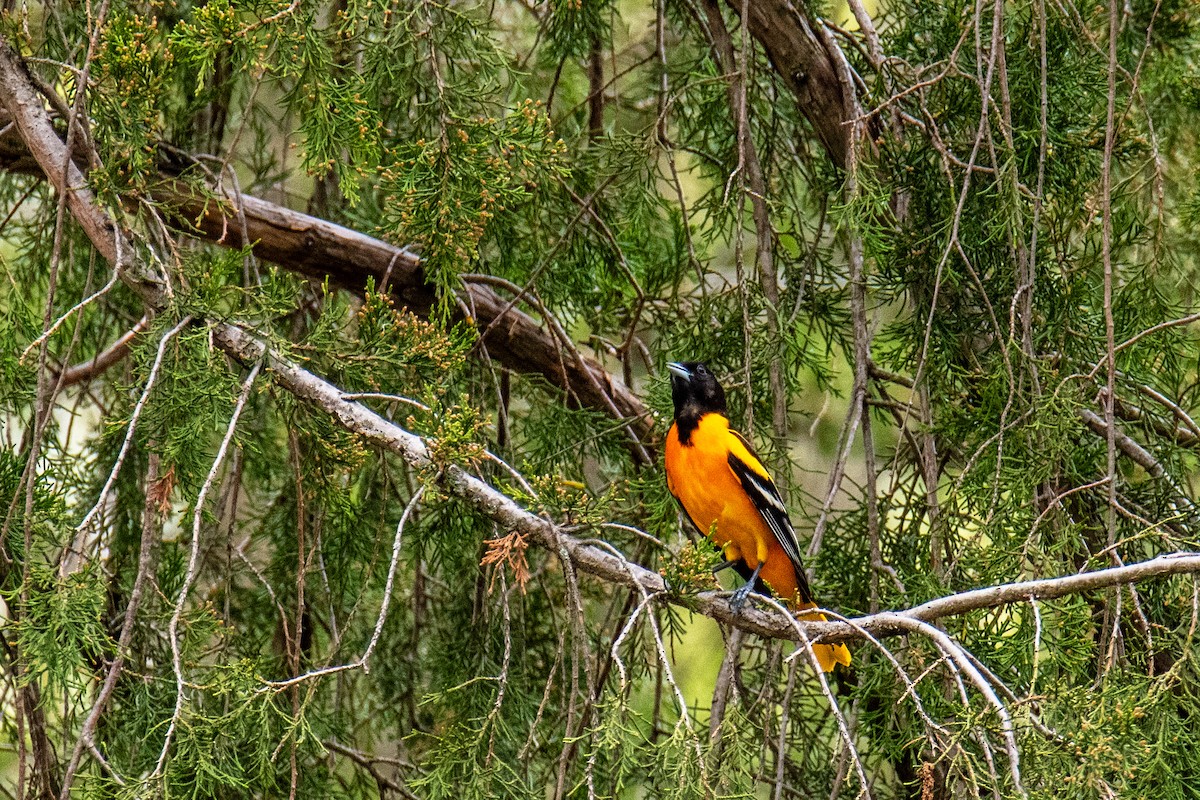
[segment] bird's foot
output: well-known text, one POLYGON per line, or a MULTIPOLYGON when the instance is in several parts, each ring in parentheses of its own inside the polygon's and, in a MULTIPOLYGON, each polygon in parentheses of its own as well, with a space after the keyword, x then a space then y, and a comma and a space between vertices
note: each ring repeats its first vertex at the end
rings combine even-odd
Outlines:
POLYGON ((730 600, 730 605, 735 612, 739 612, 745 604, 750 594, 754 590, 765 563, 764 561, 759 561, 744 585, 735 591, 730 600))
POLYGON ((729 600, 731 608, 736 612, 740 612, 745 606, 750 595, 753 591, 753 582, 748 582, 734 591, 729 600))

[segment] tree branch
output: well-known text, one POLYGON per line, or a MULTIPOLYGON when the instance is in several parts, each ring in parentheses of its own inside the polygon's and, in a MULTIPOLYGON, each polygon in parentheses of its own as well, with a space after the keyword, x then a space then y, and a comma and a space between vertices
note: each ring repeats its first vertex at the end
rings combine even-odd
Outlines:
MULTIPOLYGON (((152 197, 173 220, 193 236, 230 249, 249 246, 256 257, 320 281, 327 277, 340 287, 360 293, 371 278, 413 313, 427 317, 436 302, 435 289, 426 282, 419 256, 406 247, 400 247, 342 226, 245 194, 219 199, 176 177, 182 164, 163 158, 163 178, 152 188, 152 197)), ((639 397, 594 358, 559 357, 562 348, 552 333, 487 287, 471 283, 461 288, 453 316, 487 332, 483 338, 489 357, 516 372, 541 375, 586 406, 629 421, 630 436, 642 441, 652 432, 651 416, 639 397)), ((45 176, 41 154, 53 147, 47 137, 61 141, 37 94, 6 98, 7 114, 0 114, 0 128, 14 121, 12 129, 0 135, 0 166, 12 172, 45 176), (16 114, 11 105, 18 104, 44 119, 33 132, 30 114, 16 114)), ((91 197, 79 165, 87 163, 86 155, 77 148, 65 182, 51 180, 57 191, 69 185, 91 197)), ((28 78, 24 65, 14 54, 11 68, 28 78)), ((115 251, 101 253, 112 262, 115 251)), ((653 449, 646 450, 652 461, 653 449)))
POLYGON ((1102 438, 1112 437, 1116 448, 1144 469, 1153 477, 1160 478, 1166 474, 1156 458, 1138 443, 1118 429, 1114 424, 1110 427, 1109 423, 1101 416, 1087 409, 1080 408, 1077 413, 1089 429, 1102 438))
POLYGON ((149 327, 149 316, 143 316, 135 326, 120 337, 110 345, 90 359, 63 369, 59 380, 64 387, 71 386, 90 380, 101 374, 125 358, 128 354, 133 340, 149 327))
MULTIPOLYGON (((754 0, 747 4, 749 31, 763 46, 772 64, 795 95, 801 111, 806 117, 835 164, 845 167, 849 151, 850 131, 845 113, 845 104, 834 58, 842 57, 830 53, 815 30, 814 24, 801 0, 754 0)), ((743 10, 741 0, 729 0, 730 7, 740 16, 743 10)))
MULTIPOLYGON (((607 549, 578 540, 457 465, 437 465, 423 439, 346 397, 339 388, 271 350, 249 330, 230 323, 210 321, 215 342, 228 354, 248 365, 262 360, 282 388, 329 413, 338 424, 380 448, 401 457, 413 469, 442 474, 438 481, 443 489, 492 519, 504 530, 521 532, 539 545, 567 557, 576 569, 611 583, 656 596, 751 633, 779 639, 833 641, 902 633, 913 627, 913 621, 929 622, 986 608, 1054 598, 1171 575, 1200 572, 1200 553, 1174 553, 1144 562, 1080 574, 987 587, 941 597, 903 611, 889 611, 836 622, 799 622, 780 612, 769 613, 752 607, 735 612, 722 592, 711 591, 684 598, 669 595, 662 576, 607 549)), ((54 131, 47 113, 34 96, 21 61, 0 37, 0 99, 10 110, 31 152, 56 189, 68 192, 68 206, 99 252, 118 265, 123 281, 152 305, 160 305, 166 295, 165 288, 137 265, 133 250, 111 218, 95 203, 75 165, 64 160, 65 146, 54 131)))

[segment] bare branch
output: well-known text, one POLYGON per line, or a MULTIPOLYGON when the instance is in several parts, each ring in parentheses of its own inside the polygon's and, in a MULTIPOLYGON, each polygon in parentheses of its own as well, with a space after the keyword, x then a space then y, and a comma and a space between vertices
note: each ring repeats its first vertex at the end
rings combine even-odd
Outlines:
MULTIPOLYGON (((861 636, 860 629, 877 636, 911 631, 913 620, 928 622, 981 609, 1054 598, 1163 576, 1200 572, 1200 554, 1177 553, 1134 564, 1061 577, 999 585, 948 595, 904 611, 883 612, 842 622, 799 622, 782 613, 767 613, 753 608, 734 611, 721 592, 708 592, 672 602, 749 632, 773 638, 800 640, 797 624, 812 641, 848 640, 861 636)), ((262 360, 282 388, 328 412, 340 425, 378 447, 395 454, 417 470, 438 470, 424 441, 358 403, 347 400, 340 389, 269 349, 248 331, 229 323, 212 323, 214 341, 229 354, 248 365, 262 360)), ((552 522, 534 514, 488 484, 455 465, 445 465, 438 482, 441 487, 487 515, 505 530, 519 531, 543 547, 565 555, 578 570, 649 595, 665 593, 664 580, 656 573, 566 534, 552 522)), ((34 101, 18 58, 0 39, 0 100, 21 119, 19 125, 39 146, 30 146, 56 187, 67 187, 61 171, 55 171, 53 158, 65 150, 39 103, 34 101)), ((86 189, 73 189, 68 204, 99 251, 113 262, 117 261, 117 227, 93 201, 86 189)), ((149 301, 163 299, 165 290, 133 262, 132 257, 120 265, 122 280, 149 301)))
POLYGON ((99 290, 78 303, 62 315, 47 329, 24 349, 19 360, 23 361, 33 349, 39 346, 48 339, 67 321, 78 311, 107 294, 118 282, 118 275, 114 272, 107 283, 99 290))
MULTIPOLYGON (((123 669, 127 652, 131 643, 134 627, 141 601, 156 565, 160 530, 159 519, 161 512, 159 508, 160 499, 152 488, 158 480, 159 455, 151 452, 145 479, 146 492, 137 573, 126 604, 125 614, 115 653, 104 682, 81 729, 64 777, 59 800, 68 800, 73 780, 85 746, 97 756, 93 738, 101 713, 112 694, 123 669)), ((120 783, 120 777, 109 768, 109 772, 120 783)))
POLYGON ((136 325, 103 350, 90 359, 63 369, 60 375, 60 382, 63 387, 72 386, 89 380, 101 374, 125 358, 128 354, 133 340, 149 327, 149 316, 143 316, 136 325))
MULTIPOLYGON (((795 95, 800 109, 811 122, 818 137, 835 163, 842 166, 846 163, 851 133, 846 126, 845 106, 835 60, 842 57, 840 53, 831 53, 816 32, 818 22, 814 23, 802 2, 787 0, 756 0, 747 4, 749 31, 764 47, 774 67, 795 95)), ((730 7, 740 15, 743 10, 741 0, 729 0, 730 7)))
MULTIPOLYGON (((1162 330, 1191 324, 1200 320, 1200 312, 1179 318, 1162 322, 1143 330, 1111 348, 1113 355, 1131 346, 1143 338, 1162 330)), ((1093 377, 1101 368, 1106 367, 1107 357, 1095 365, 1088 375, 1089 378, 1093 377)))
POLYGON ((409 519, 425 492, 425 486, 421 485, 407 503, 399 521, 394 535, 388 572, 380 609, 372 635, 362 655, 350 662, 339 665, 322 667, 283 681, 264 681, 271 689, 284 689, 320 677, 361 668, 365 674, 370 672, 369 662, 381 636, 387 619, 395 584, 395 577, 400 557, 403 532, 409 519))
POLYGON ((223 464, 225 456, 236 430, 237 423, 249 398, 251 390, 261 368, 261 363, 255 363, 244 383, 225 433, 206 478, 197 496, 193 512, 191 549, 185 577, 179 592, 168 628, 176 686, 176 702, 154 773, 155 777, 161 775, 171 745, 173 734, 181 715, 185 698, 179 635, 179 628, 187 598, 197 574, 199 563, 202 518, 207 496, 223 464))
MULTIPOLYGON (((132 412, 125 437, 115 463, 104 485, 96 502, 77 527, 77 531, 82 534, 86 532, 97 514, 103 509, 106 500, 128 453, 138 421, 156 381, 169 342, 185 327, 192 322, 193 317, 189 314, 162 336, 145 387, 132 412)), ((64 573, 70 571, 69 560, 64 559, 64 573)))
MULTIPOLYGON (((1078 413, 1089 429, 1112 442, 1114 446, 1154 477, 1163 477, 1165 473, 1161 465, 1156 458, 1130 437, 1120 431, 1114 423, 1110 423, 1098 414, 1087 409, 1079 409, 1078 413)), ((1108 479, 1111 481, 1111 471, 1108 479)))

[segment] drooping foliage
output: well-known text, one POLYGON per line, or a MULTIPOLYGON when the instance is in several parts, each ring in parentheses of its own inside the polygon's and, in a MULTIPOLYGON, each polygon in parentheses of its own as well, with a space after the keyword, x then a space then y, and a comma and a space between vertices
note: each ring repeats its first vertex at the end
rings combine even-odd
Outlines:
POLYGON ((3 406, 0 567, 0 784, 28 796, 143 797, 1055 797, 1192 797, 1199 791, 1195 580, 1186 576, 972 611, 906 635, 853 643, 854 668, 820 678, 794 643, 735 633, 687 610, 719 556, 683 525, 656 463, 642 464, 632 438, 654 453, 671 415, 664 363, 704 359, 725 381, 733 417, 770 463, 792 511, 822 605, 847 616, 904 608, 970 588, 1067 575, 1196 549, 1197 404, 1195 131, 1200 120, 1195 6, 1183 0, 1113 4, 896 1, 869 10, 875 32, 832 3, 803 8, 858 95, 854 163, 834 161, 792 91, 795 79, 740 22, 743 3, 563 0, 136 3, 116 1, 14 7, 0 16, 0 35, 24 56, 99 200, 170 289, 167 307, 153 310, 113 274, 48 185, 0 147, 0 402, 3 406), (434 301, 409 309, 389 280, 324 278, 321 264, 262 261, 235 230, 216 238, 170 204, 183 188, 218 205, 249 194, 415 250, 434 301), (228 319, 428 442, 431 464, 416 470, 213 343, 213 323, 228 319), (586 574, 449 492, 442 478, 448 465, 460 465, 564 530, 667 576, 669 593, 652 598, 586 574), (647 419, 619 419, 557 378, 588 356, 643 398, 647 419), (480 325, 467 286, 489 290, 550 333, 543 353, 505 350, 506 320, 480 325))

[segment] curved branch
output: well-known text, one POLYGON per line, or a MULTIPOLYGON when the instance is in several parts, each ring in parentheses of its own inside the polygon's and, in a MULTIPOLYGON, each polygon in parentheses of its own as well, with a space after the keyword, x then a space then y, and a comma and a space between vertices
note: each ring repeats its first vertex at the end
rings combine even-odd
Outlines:
POLYGON ((133 340, 149 327, 149 316, 145 315, 132 328, 103 350, 90 359, 71 366, 62 370, 60 380, 62 387, 72 386, 89 380, 101 374, 124 359, 128 355, 133 340))
MULTIPOLYGON (((155 191, 155 197, 169 206, 179 218, 189 221, 194 230, 217 245, 240 248, 249 244, 257 257, 320 279, 327 276, 344 288, 361 292, 370 277, 416 315, 428 316, 437 302, 434 287, 426 282, 420 258, 408 248, 399 247, 348 228, 247 195, 220 202, 199 195, 183 181, 166 180, 155 191)), ((553 334, 487 287, 467 283, 454 310, 456 317, 487 333, 486 343, 489 356, 516 372, 540 374, 588 407, 621 419, 629 419, 635 455, 641 463, 653 463, 653 454, 641 448, 641 442, 651 431, 651 418, 645 406, 632 391, 594 360, 577 353, 572 357, 559 357, 563 348, 553 334)))
MULTIPOLYGON (((952 594, 902 611, 888 611, 837 622, 799 622, 782 613, 749 608, 735 611, 721 592, 705 592, 690 598, 670 598, 671 602, 752 633, 778 639, 835 641, 861 638, 864 634, 897 635, 913 627, 913 620, 927 622, 976 610, 1054 598, 1176 574, 1200 573, 1200 553, 1175 553, 1134 564, 1061 577, 1011 583, 952 594)), ((137 264, 133 251, 116 225, 94 201, 75 165, 64 161, 65 147, 30 87, 23 65, 4 39, 0 37, 0 101, 11 111, 31 152, 58 191, 68 191, 68 205, 97 250, 120 268, 121 280, 153 306, 159 306, 167 293, 155 277, 137 264)), ((344 395, 337 387, 271 350, 250 332, 233 324, 213 321, 213 338, 225 352, 246 364, 264 360, 278 384, 296 396, 325 410, 345 429, 398 456, 416 470, 437 470, 425 441, 344 395)), ((523 533, 541 546, 566 555, 575 568, 611 583, 654 594, 667 592, 661 575, 567 534, 550 521, 534 514, 484 481, 451 464, 443 468, 440 486, 505 528, 523 533)))
MULTIPOLYGON (((844 168, 848 160, 850 136, 850 119, 846 118, 844 97, 835 62, 842 54, 830 53, 815 30, 815 24, 801 0, 754 0, 746 4, 749 31, 763 46, 772 64, 796 97, 800 110, 809 121, 834 163, 844 168)), ((741 0, 728 0, 729 6, 740 16, 743 10, 741 0)))
MULTIPOLYGON (((152 199, 190 235, 230 249, 249 246, 256 257, 318 280, 328 279, 349 291, 362 292, 370 278, 378 288, 386 287, 399 303, 418 315, 428 316, 436 301, 435 289, 426 282, 419 256, 406 247, 397 246, 355 230, 248 195, 218 199, 175 177, 181 165, 163 160, 161 178, 152 189, 152 199)), ((553 333, 485 286, 474 284, 463 287, 453 316, 485 332, 488 356, 506 367, 520 373, 540 375, 585 406, 626 421, 635 444, 643 445, 653 429, 650 413, 640 398, 593 357, 559 357, 562 348, 553 333)), ((49 176, 56 190, 74 186, 67 200, 78 195, 92 198, 79 165, 87 163, 86 154, 76 151, 64 177, 60 168, 66 151, 37 94, 8 92, 7 114, 0 114, 0 167, 11 172, 49 176), (60 154, 48 163, 43 156, 52 150, 60 154)), ((6 70, 5 87, 29 82, 23 62, 13 53, 6 70)), ((637 446, 632 449, 639 462, 650 463, 654 456, 652 448, 637 446)), ((115 237, 104 236, 111 250, 100 252, 111 261, 116 253, 115 237)), ((74 205, 71 212, 91 216, 74 205)))
POLYGON ((812 632, 827 641, 859 638, 857 628, 880 635, 893 635, 910 628, 913 620, 929 622, 974 611, 1039 600, 1051 599, 1173 575, 1200 573, 1200 553, 1179 552, 1163 555, 1143 562, 1059 577, 1010 583, 961 592, 935 599, 903 611, 887 611, 839 622, 805 623, 812 632))

